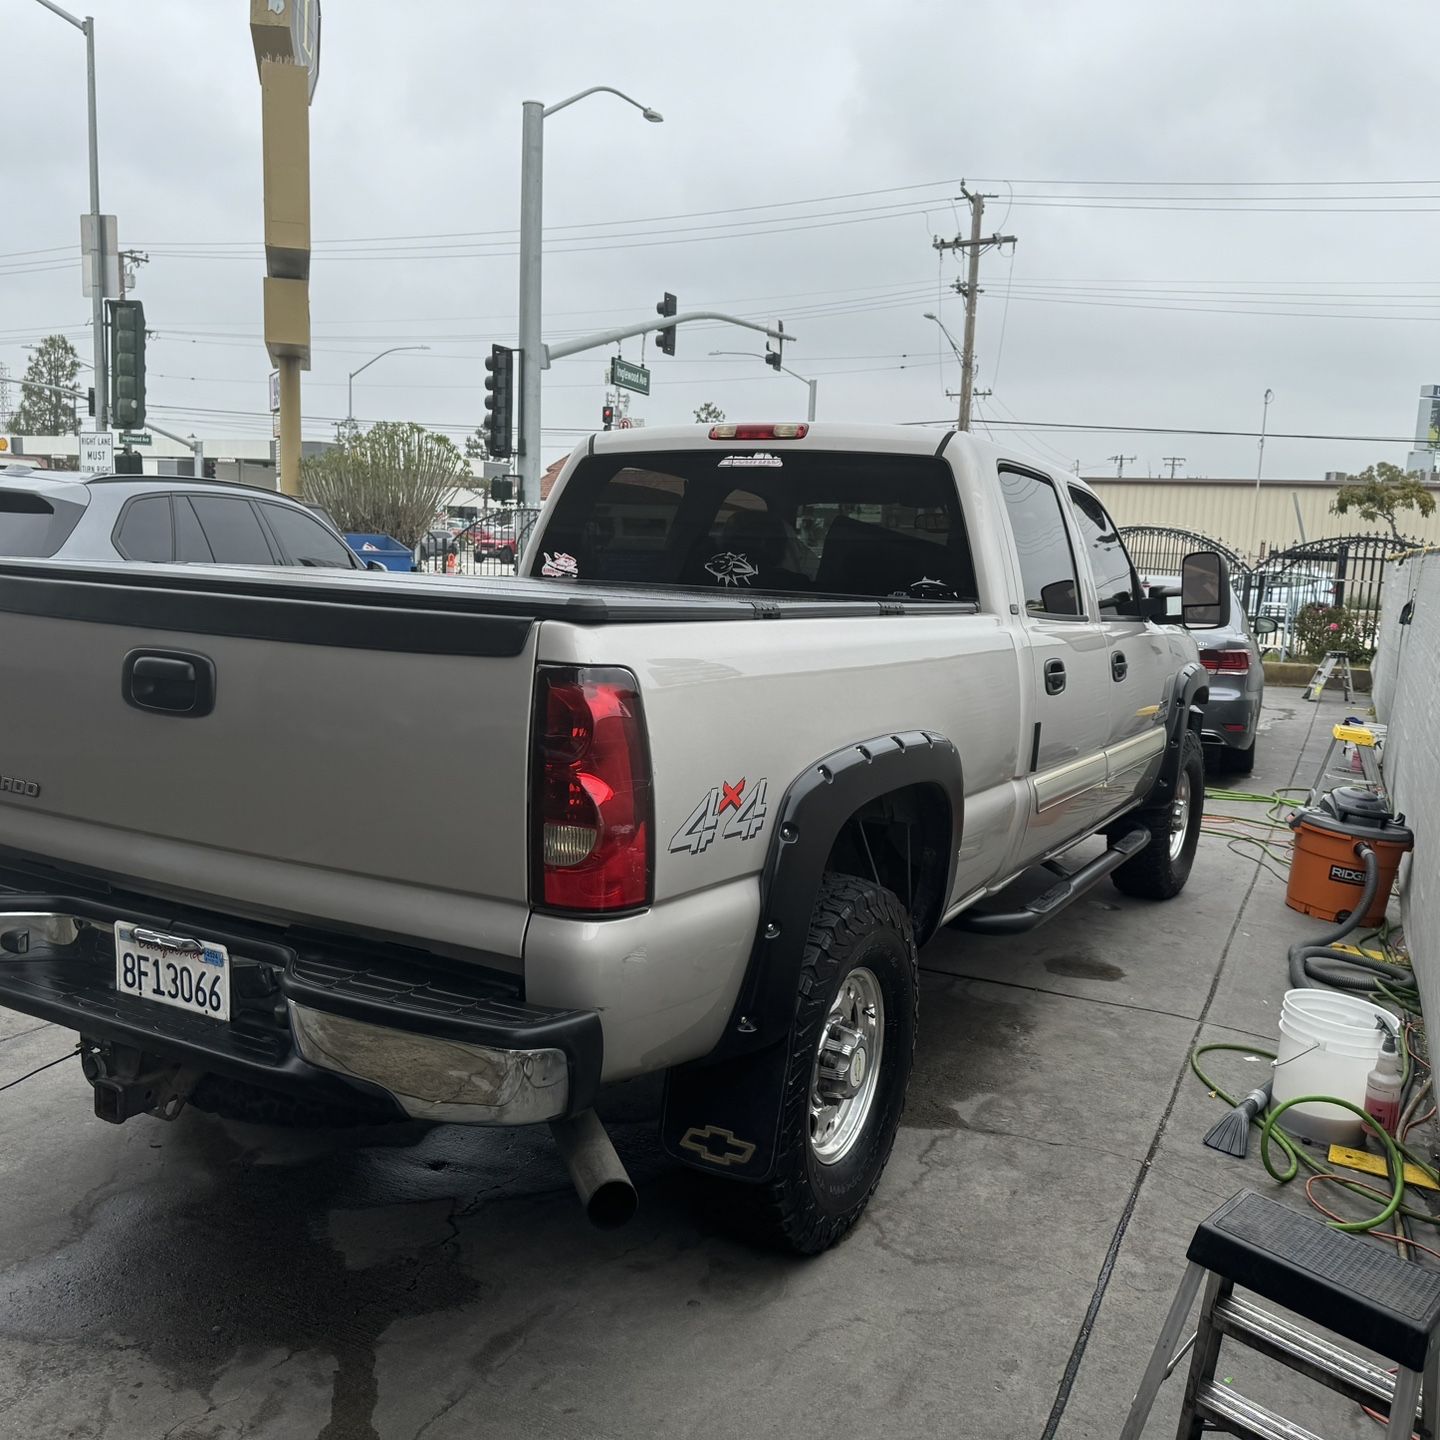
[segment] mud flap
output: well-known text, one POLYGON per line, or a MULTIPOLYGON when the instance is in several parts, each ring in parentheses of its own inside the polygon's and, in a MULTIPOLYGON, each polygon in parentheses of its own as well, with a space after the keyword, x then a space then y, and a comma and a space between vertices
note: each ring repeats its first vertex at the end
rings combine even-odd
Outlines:
POLYGON ((753 1054, 716 1063, 678 1067, 667 1074, 661 1132, 664 1150, 675 1159, 701 1171, 743 1181, 761 1182, 769 1178, 774 1165, 789 1044, 788 1039, 753 1054))

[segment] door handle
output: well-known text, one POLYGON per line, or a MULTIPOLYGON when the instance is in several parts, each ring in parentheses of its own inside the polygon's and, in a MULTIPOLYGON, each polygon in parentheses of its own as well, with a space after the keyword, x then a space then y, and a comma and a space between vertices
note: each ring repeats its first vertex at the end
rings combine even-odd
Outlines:
POLYGON ((1057 695, 1065 689, 1067 677, 1064 663, 1058 659, 1051 659, 1044 664, 1044 677, 1046 693, 1050 695, 1057 695))
POLYGON ((1125 678, 1128 671, 1128 662, 1123 652, 1116 650, 1111 653, 1111 668, 1113 681, 1120 682, 1125 678))
POLYGON ((122 697, 129 706, 145 711, 194 718, 208 714, 213 710, 215 693, 215 671, 213 663, 207 657, 183 652, 135 650, 126 655, 122 673, 122 697))

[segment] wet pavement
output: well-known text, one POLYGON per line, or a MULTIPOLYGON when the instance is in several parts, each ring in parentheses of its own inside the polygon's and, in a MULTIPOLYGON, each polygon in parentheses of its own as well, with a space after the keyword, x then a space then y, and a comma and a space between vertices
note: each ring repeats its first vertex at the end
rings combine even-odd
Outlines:
MULTIPOLYGON (((1164 906, 1130 901, 1104 885, 1047 929, 1009 940, 946 932, 924 951, 921 1033, 910 1102, 889 1168, 865 1219, 838 1249, 808 1262, 755 1251, 728 1237, 698 1178, 666 1161, 653 1140, 658 1087, 636 1084, 609 1097, 604 1113, 642 1194, 640 1216, 620 1233, 588 1229, 546 1132, 404 1127, 304 1134, 242 1126, 188 1111, 171 1125, 140 1118, 116 1129, 94 1119, 78 1062, 68 1061, 0 1095, 0 1437, 126 1440, 472 1440, 477 1437, 955 1436, 1114 1437, 1180 1273, 1194 1223, 1243 1185, 1272 1189, 1257 1160, 1227 1161, 1199 1144, 1222 1110, 1187 1071, 1194 1043, 1220 1038, 1273 1047, 1287 945, 1310 924, 1283 907, 1283 883, 1221 835, 1207 835, 1189 888, 1164 906)), ((1343 702, 1304 705, 1296 691, 1271 691, 1255 775, 1224 783, 1258 791, 1308 781, 1343 702)), ((0 1009, 0 1086, 66 1052, 69 1034, 0 1009)), ((1261 1375, 1253 1391, 1335 1437, 1375 1433, 1355 1407, 1261 1375)), ((1214 1069, 1242 1091, 1262 1080, 1263 1064, 1232 1055, 1214 1069)), ((1179 1383, 1164 1392, 1147 1435, 1173 1434, 1179 1383)))

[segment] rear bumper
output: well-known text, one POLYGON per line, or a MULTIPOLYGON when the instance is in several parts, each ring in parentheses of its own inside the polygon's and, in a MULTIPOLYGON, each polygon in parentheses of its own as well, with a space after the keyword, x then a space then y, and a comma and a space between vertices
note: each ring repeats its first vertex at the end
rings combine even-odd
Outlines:
POLYGON ((384 947, 314 940, 121 894, 31 894, 0 891, 0 1004, 74 1030, 87 1037, 129 1045, 168 1060, 275 1089, 333 1098, 357 1091, 387 1100, 412 1118, 486 1125, 528 1124, 577 1114, 593 1104, 602 1068, 603 1042, 599 1015, 592 1010, 563 1010, 524 1003, 515 978, 384 947), (227 945, 232 957, 232 1021, 223 1023, 116 991, 112 924, 118 918, 202 935, 227 945))
POLYGON ((1252 741, 1257 710, 1246 692, 1218 687, 1212 675, 1210 697, 1205 707, 1200 737, 1205 744, 1246 749, 1252 741))

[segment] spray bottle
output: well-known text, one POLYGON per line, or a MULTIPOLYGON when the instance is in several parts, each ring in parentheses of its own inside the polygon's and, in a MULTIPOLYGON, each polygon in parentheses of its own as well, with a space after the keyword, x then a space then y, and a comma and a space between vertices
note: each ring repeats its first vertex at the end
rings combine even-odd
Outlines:
POLYGON ((1364 1109, 1380 1128, 1393 1135, 1398 1124, 1403 1088, 1402 1067, 1395 1036, 1386 1026, 1378 1061, 1367 1077, 1364 1109))

